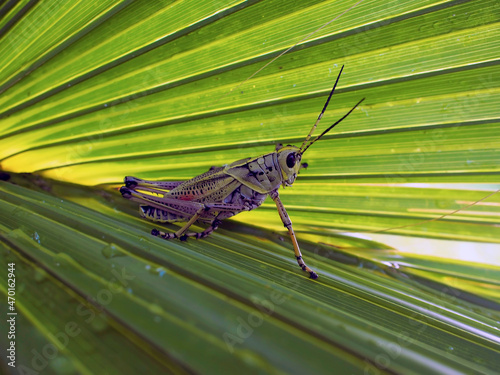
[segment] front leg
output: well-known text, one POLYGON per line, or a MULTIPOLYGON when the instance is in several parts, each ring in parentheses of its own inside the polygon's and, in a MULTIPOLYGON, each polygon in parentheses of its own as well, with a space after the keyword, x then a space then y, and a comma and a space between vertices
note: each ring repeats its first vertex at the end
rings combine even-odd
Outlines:
POLYGON ((218 218, 220 214, 212 220, 210 227, 209 227, 202 232, 187 232, 190 226, 196 222, 204 212, 209 213, 216 211, 220 213, 228 212, 234 214, 241 211, 248 210, 245 206, 226 204, 208 204, 204 205, 199 203, 194 203, 201 206, 198 210, 181 229, 174 233, 167 233, 154 228, 151 233, 154 236, 158 236, 165 239, 179 238, 182 241, 186 241, 188 237, 192 237, 199 239, 209 236, 213 231, 217 229, 221 222, 218 218))
MULTIPOLYGON (((213 231, 217 229, 221 221, 217 219, 214 219, 210 226, 202 232, 184 232, 182 235, 178 236, 177 233, 166 233, 157 229, 153 229, 151 233, 152 235, 160 237, 166 239, 178 238, 182 241, 186 241, 188 237, 193 237, 197 239, 201 239, 206 237, 210 235, 213 231)), ((184 226, 179 232, 181 232, 184 226)))
POLYGON ((277 206, 278 212, 282 221, 284 225, 288 230, 290 236, 294 247, 295 256, 299 265, 304 272, 309 272, 311 279, 317 279, 318 275, 311 269, 306 265, 302 258, 302 255, 295 235, 293 230, 291 221, 279 197, 279 193, 276 189, 269 194, 277 206))
POLYGON ((205 210, 205 207, 201 207, 188 221, 185 225, 176 232, 174 233, 167 233, 154 229, 150 232, 154 236, 159 236, 165 239, 169 239, 178 238, 182 240, 184 240, 188 237, 184 234, 197 219, 198 220, 201 215, 205 210))

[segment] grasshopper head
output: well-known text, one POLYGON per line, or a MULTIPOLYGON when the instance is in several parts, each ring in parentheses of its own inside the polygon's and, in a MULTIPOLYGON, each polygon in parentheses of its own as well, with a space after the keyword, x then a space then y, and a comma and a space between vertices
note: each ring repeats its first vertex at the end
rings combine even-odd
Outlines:
POLYGON ((278 148, 277 151, 278 162, 281 170, 283 181, 283 185, 288 186, 292 185, 296 178, 298 174, 300 169, 307 167, 307 164, 301 162, 301 152, 299 148, 291 145, 286 146, 278 148))

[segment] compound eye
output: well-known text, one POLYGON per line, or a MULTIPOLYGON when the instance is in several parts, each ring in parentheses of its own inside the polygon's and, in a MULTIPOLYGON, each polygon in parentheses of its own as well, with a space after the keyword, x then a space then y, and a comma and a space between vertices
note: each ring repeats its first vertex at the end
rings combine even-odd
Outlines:
POLYGON ((289 168, 293 168, 295 165, 295 155, 296 154, 292 153, 287 156, 286 163, 289 168))

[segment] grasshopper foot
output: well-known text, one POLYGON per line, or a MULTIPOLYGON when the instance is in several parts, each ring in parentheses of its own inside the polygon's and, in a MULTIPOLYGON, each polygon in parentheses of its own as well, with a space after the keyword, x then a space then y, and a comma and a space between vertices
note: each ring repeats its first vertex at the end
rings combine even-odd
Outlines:
POLYGON ((119 190, 123 197, 128 199, 131 198, 131 194, 130 190, 126 187, 122 186, 119 190))
POLYGON ((296 258, 300 268, 305 272, 307 272, 310 274, 310 278, 313 279, 317 279, 318 277, 318 275, 303 262, 302 256, 296 256, 296 258))
POLYGON ((127 175, 124 179, 124 184, 125 182, 126 187, 134 189, 132 188, 134 188, 138 185, 137 180, 139 180, 134 177, 128 176, 127 175))
POLYGON ((167 240, 175 238, 178 238, 176 234, 174 233, 167 233, 157 230, 159 229, 154 228, 151 232, 151 235, 158 237, 160 237, 167 240))

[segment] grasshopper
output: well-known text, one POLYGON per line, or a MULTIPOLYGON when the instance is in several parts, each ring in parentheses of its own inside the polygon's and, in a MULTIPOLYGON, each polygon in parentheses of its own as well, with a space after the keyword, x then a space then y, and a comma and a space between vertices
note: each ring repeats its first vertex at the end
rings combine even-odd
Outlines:
POLYGON ((188 237, 203 238, 215 231, 222 221, 243 211, 250 211, 260 206, 269 195, 275 203, 280 217, 292 240, 296 259, 301 269, 309 274, 313 280, 319 276, 305 264, 289 217, 280 199, 278 191, 280 186, 292 186, 301 168, 306 168, 307 164, 301 162, 302 156, 309 147, 349 115, 365 98, 361 100, 346 114, 313 140, 310 140, 327 107, 342 73, 342 67, 326 102, 314 125, 300 147, 278 144, 273 152, 256 157, 243 159, 221 167, 213 167, 208 171, 187 181, 150 181, 128 176, 124 179, 125 186, 120 187, 120 191, 123 197, 140 203, 140 216, 159 223, 188 222, 175 233, 168 233, 153 229, 151 234, 166 239, 178 238, 185 241, 188 237), (210 225, 201 233, 188 232, 189 227, 196 221, 210 225))

